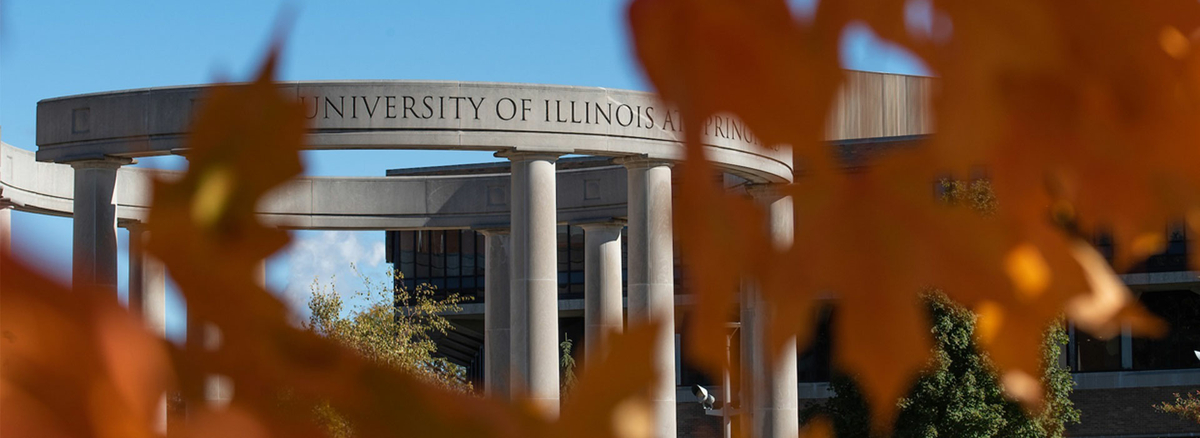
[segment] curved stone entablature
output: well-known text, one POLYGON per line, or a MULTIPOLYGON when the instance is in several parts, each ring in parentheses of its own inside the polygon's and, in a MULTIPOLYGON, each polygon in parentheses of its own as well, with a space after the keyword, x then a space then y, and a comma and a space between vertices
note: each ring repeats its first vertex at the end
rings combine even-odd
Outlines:
MULTIPOLYGON (((508 150, 608 156, 642 155, 652 159, 676 160, 681 157, 682 122, 678 111, 664 106, 650 93, 600 88, 492 83, 381 81, 282 82, 282 91, 302 102, 310 124, 309 147, 313 149, 395 149, 508 150)), ((192 115, 200 107, 204 85, 122 91, 53 98, 39 102, 37 112, 38 161, 66 162, 108 156, 131 157, 169 154, 182 148, 192 115)), ((784 182, 792 179, 791 154, 787 148, 765 148, 740 120, 726 116, 714 116, 704 126, 710 158, 727 171, 763 182, 784 182)))
MULTIPOLYGON (((506 168, 497 173, 376 177, 306 177, 290 181, 267 195, 257 208, 265 222, 282 228, 367 230, 439 228, 481 228, 508 225, 510 211, 510 180, 506 168)), ((0 147, 0 195, 19 210, 69 217, 73 215, 74 173, 71 167, 63 164, 35 162, 33 152, 2 143, 0 147)), ((627 181, 625 168, 619 165, 605 164, 586 168, 560 170, 557 174, 558 221, 571 223, 626 216, 627 181)), ((125 167, 118 171, 114 203, 118 220, 140 222, 145 221, 151 200, 152 182, 155 178, 177 178, 181 172, 125 167)))

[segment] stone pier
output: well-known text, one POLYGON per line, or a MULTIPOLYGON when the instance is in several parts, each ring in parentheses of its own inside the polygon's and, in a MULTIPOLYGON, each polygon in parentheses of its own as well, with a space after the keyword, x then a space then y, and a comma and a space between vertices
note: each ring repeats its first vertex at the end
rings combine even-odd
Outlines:
POLYGON ((585 367, 595 363, 606 354, 609 335, 623 332, 622 271, 621 234, 624 224, 619 222, 602 222, 581 224, 585 234, 585 274, 584 311, 585 367))
POLYGON ((676 384, 675 361, 674 274, 672 216, 672 185, 671 170, 669 162, 635 157, 618 159, 628 170, 628 313, 630 325, 657 322, 661 326, 653 351, 653 365, 660 379, 650 392, 655 427, 653 436, 660 438, 674 438, 676 434, 676 384))
POLYGON ((504 399, 511 397, 510 386, 511 344, 510 321, 510 310, 511 300, 510 293, 509 258, 510 244, 509 231, 505 229, 489 229, 480 231, 486 237, 485 252, 485 334, 484 384, 486 396, 504 399))
POLYGON ((559 409, 558 310, 556 178, 556 154, 517 152, 502 152, 497 155, 511 160, 511 256, 510 260, 511 326, 511 389, 513 397, 529 399, 549 417, 557 417, 559 409))

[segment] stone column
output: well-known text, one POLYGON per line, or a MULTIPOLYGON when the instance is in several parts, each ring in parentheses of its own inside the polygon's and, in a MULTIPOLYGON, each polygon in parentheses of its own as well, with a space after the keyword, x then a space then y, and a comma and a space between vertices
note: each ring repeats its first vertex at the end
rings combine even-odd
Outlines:
POLYGON ((755 425, 754 394, 758 392, 756 377, 762 373, 761 362, 757 355, 759 339, 756 335, 756 314, 758 302, 757 284, 751 279, 743 277, 740 284, 739 305, 739 328, 738 332, 739 340, 740 368, 738 378, 740 392, 736 395, 741 412, 739 424, 739 429, 742 436, 753 436, 755 425))
MULTIPOLYGON (((128 307, 129 311, 140 315, 147 329, 160 337, 166 337, 166 313, 165 296, 166 272, 164 264, 155 257, 147 253, 145 249, 149 235, 142 223, 129 223, 124 226, 129 233, 128 266, 128 307)), ((155 430, 164 435, 168 432, 168 416, 167 397, 165 393, 158 405, 154 420, 155 430)))
POLYGON ((559 154, 521 152, 503 152, 496 155, 511 159, 511 256, 510 260, 511 326, 511 390, 514 397, 529 399, 549 417, 556 418, 559 411, 558 309, 556 184, 556 160, 559 154))
POLYGON ((656 426, 654 436, 660 438, 674 438, 676 434, 676 399, 674 293, 674 271, 672 217, 672 184, 670 163, 637 157, 628 157, 617 160, 628 169, 628 316, 630 325, 657 322, 661 324, 654 348, 653 365, 660 379, 650 394, 656 426))
MULTIPOLYGON (((128 267, 129 271, 128 308, 130 312, 139 313, 148 329, 159 337, 165 338, 165 320, 166 316, 165 301, 165 267, 158 259, 146 253, 145 247, 148 234, 141 223, 132 223, 125 226, 129 234, 128 267)), ((165 436, 168 430, 167 398, 165 393, 158 405, 154 420, 154 429, 165 436)))
POLYGON ((122 165, 130 163, 129 159, 106 158, 71 162, 74 172, 73 217, 73 287, 98 287, 110 290, 115 294, 117 287, 117 221, 115 192, 118 168, 122 165))
POLYGON ((165 338, 165 284, 166 280, 165 267, 161 261, 145 252, 145 245, 148 234, 142 224, 131 224, 126 227, 129 233, 129 309, 142 315, 148 328, 154 333, 165 338))
MULTIPOLYGON (((212 409, 222 409, 228 406, 232 400, 234 388, 232 379, 228 376, 217 374, 206 375, 205 382, 204 395, 208 406, 212 409)), ((202 347, 209 352, 219 350, 223 342, 223 335, 219 327, 211 323, 205 323, 201 325, 202 347)))
POLYGON ((0 198, 0 253, 5 254, 11 254, 11 214, 12 208, 7 202, 0 198))
POLYGON ((621 232, 625 224, 618 222, 604 222, 582 224, 585 234, 585 304, 584 312, 585 324, 585 366, 595 363, 605 355, 608 347, 608 335, 623 332, 621 232))
POLYGON ((509 265, 510 238, 508 229, 491 229, 479 231, 486 237, 485 254, 485 347, 484 374, 485 395, 501 399, 511 398, 510 383, 511 350, 510 317, 511 306, 509 265))
MULTIPOLYGON (((6 256, 11 254, 11 207, 4 198, 0 198, 0 253, 6 256)), ((5 263, 0 263, 1 270, 5 263)))
MULTIPOLYGON (((754 363, 752 377, 755 394, 751 405, 754 436, 766 438, 795 437, 799 432, 798 403, 797 352, 794 338, 785 344, 776 360, 770 360, 765 343, 765 330, 774 316, 771 308, 762 301, 756 285, 743 295, 743 299, 754 303, 750 313, 752 324, 743 323, 741 327, 752 326, 753 345, 751 357, 754 363)), ((782 195, 771 186, 752 186, 748 191, 767 209, 770 235, 777 250, 784 250, 792 246, 794 230, 792 198, 782 195)))

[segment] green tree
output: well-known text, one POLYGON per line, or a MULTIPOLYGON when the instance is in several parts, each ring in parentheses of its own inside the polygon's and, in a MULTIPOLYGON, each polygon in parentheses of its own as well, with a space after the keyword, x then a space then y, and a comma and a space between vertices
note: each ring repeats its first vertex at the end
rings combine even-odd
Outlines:
MULTIPOLYGON (((894 433, 898 437, 1062 437, 1066 424, 1079 422, 1079 414, 1068 397, 1074 384, 1068 370, 1058 365, 1060 348, 1066 341, 1065 332, 1059 324, 1048 329, 1041 351, 1044 374, 1041 382, 1047 389, 1045 404, 1039 411, 1031 413, 1006 397, 988 359, 978 348, 974 337, 975 317, 973 313, 956 305, 940 293, 931 293, 926 296, 935 344, 934 358, 928 370, 915 383, 907 396, 898 402, 899 413, 894 433)), ((854 381, 846 375, 835 375, 831 380, 831 388, 836 394, 823 405, 811 405, 805 409, 804 416, 826 415, 831 419, 839 438, 869 437, 869 410, 854 381)))
MULTIPOLYGON (((337 341, 367 358, 412 374, 422 379, 461 393, 470 393, 472 387, 463 368, 435 355, 436 347, 433 336, 437 334, 446 334, 452 327, 444 315, 462 310, 458 305, 467 299, 455 293, 438 299, 435 289, 427 284, 418 285, 414 290, 396 286, 401 275, 390 270, 387 280, 376 282, 354 270, 363 281, 363 289, 353 295, 366 304, 347 309, 333 281, 326 285, 314 280, 308 305, 311 314, 305 328, 337 341)), ((352 426, 328 404, 319 404, 315 413, 318 422, 325 427, 330 436, 336 438, 353 437, 352 426)))

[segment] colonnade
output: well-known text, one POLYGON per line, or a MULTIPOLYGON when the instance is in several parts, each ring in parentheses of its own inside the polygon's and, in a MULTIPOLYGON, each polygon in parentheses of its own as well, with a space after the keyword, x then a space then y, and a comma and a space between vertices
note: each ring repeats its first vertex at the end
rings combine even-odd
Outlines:
MULTIPOLYGON (((486 238, 485 392, 492 396, 532 400, 549 419, 559 415, 557 212, 556 207, 556 153, 500 152, 511 161, 510 227, 479 229, 486 238)), ((676 437, 676 405, 674 265, 672 219, 672 183, 670 162, 633 156, 616 159, 628 170, 627 223, 607 217, 580 224, 585 230, 585 367, 604 356, 608 336, 622 331, 621 230, 628 225, 628 320, 631 324, 658 323, 661 331, 653 348, 653 366, 660 380, 648 393, 656 422, 655 437, 676 437)), ((117 219, 115 201, 117 169, 129 160, 106 159, 72 162, 75 175, 73 280, 76 285, 92 285, 117 290, 117 219)), ((746 383, 757 389, 755 400, 741 400, 742 414, 753 418, 755 436, 790 436, 798 429, 794 349, 781 363, 766 364, 761 352, 761 325, 771 316, 766 312, 753 310, 758 299, 753 285, 747 285, 743 302, 743 342, 754 365, 746 383)), ((165 330, 164 268, 142 250, 145 233, 139 223, 129 223, 130 241, 130 309, 139 309, 154 332, 163 335, 165 330)), ((781 245, 791 244, 791 201, 765 191, 754 192, 771 210, 771 226, 781 245)), ((206 389, 215 404, 228 401, 233 387, 215 375, 206 389)), ((219 334, 205 334, 196 338, 212 349, 220 344, 219 334)), ((7 209, 0 209, 0 220, 7 220, 7 209)), ((165 428, 166 413, 164 403, 161 416, 165 428)), ((0 243, 7 244, 7 236, 0 236, 0 243)))

